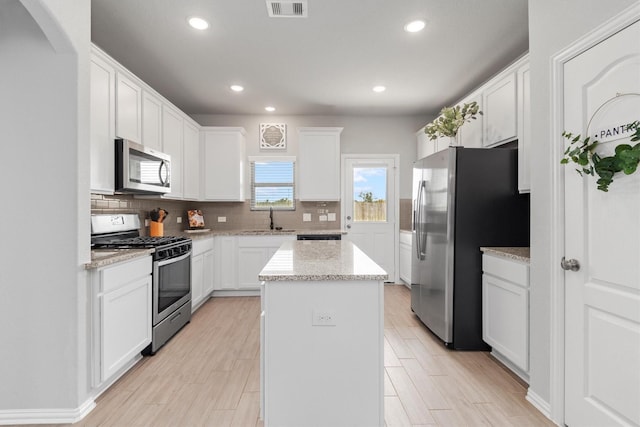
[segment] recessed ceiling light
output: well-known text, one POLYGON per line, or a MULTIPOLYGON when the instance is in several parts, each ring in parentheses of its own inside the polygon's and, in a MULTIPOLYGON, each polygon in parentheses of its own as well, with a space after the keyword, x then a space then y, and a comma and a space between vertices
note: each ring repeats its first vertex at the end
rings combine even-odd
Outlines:
POLYGON ((386 89, 386 87, 381 85, 378 85, 373 87, 373 91, 379 93, 384 92, 386 89))
POLYGON ((231 85, 230 88, 232 91, 237 92, 242 92, 244 89, 244 87, 240 85, 231 85))
POLYGON ((404 28, 405 31, 413 33, 414 32, 418 32, 425 28, 425 22, 421 20, 416 20, 411 22, 410 22, 405 25, 404 28))
POLYGON ((269 112, 274 112, 276 110, 275 107, 271 106, 267 106, 266 108, 265 106, 265 110, 269 112))
POLYGON ((189 25, 194 28, 200 30, 204 30, 208 28, 209 27, 209 23, 205 20, 201 18, 197 17, 190 17, 188 21, 189 25))

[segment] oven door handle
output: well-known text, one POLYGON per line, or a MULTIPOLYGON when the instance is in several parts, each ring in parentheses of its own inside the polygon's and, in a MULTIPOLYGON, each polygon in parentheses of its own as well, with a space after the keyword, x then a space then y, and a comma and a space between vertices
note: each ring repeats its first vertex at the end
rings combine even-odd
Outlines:
POLYGON ((176 262, 182 261, 182 260, 186 259, 191 256, 192 251, 190 249, 190 251, 183 255, 179 257, 171 258, 164 260, 160 261, 156 261, 157 266, 159 267, 176 262))

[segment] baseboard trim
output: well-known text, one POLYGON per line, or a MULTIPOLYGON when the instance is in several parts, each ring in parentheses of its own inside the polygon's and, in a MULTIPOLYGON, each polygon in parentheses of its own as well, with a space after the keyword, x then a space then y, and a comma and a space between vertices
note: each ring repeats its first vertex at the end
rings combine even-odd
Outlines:
POLYGON ((83 403, 80 407, 73 409, 36 409, 14 410, 0 410, 0 425, 25 424, 67 424, 74 423, 84 418, 90 412, 94 409, 96 405, 94 399, 89 399, 83 403))
POLYGON ((553 421, 551 418, 551 410, 550 403, 543 399, 529 388, 526 395, 526 400, 529 402, 544 415, 544 416, 553 421))

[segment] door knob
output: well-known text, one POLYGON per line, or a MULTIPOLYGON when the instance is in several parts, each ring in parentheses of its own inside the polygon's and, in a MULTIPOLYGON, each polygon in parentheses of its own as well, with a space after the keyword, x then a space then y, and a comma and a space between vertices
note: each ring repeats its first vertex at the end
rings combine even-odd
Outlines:
POLYGON ((573 259, 566 260, 563 256, 560 264, 562 268, 563 269, 565 270, 578 271, 580 268, 579 260, 573 259))
POLYGON ((351 220, 351 216, 347 216, 346 218, 347 220, 351 220))
POLYGON ((346 227, 348 229, 352 228, 351 227, 351 225, 347 224, 346 227))

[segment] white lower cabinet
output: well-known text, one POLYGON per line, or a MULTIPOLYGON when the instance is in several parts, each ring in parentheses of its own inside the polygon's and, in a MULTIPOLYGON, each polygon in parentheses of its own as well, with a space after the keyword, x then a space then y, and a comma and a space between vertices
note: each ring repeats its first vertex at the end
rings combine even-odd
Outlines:
POLYGON ((214 289, 214 295, 259 295, 260 283, 257 276, 271 257, 285 241, 296 240, 296 235, 270 235, 260 236, 252 235, 250 236, 222 236, 216 237, 216 251, 219 255, 217 257, 216 277, 214 289))
POLYGON ((92 386, 98 387, 118 374, 122 374, 125 368, 133 363, 143 349, 151 342, 152 318, 152 261, 150 255, 93 270, 90 277, 92 336, 92 359, 93 371, 92 386))
POLYGON ((401 230, 399 234, 399 259, 400 266, 399 272, 400 278, 406 285, 410 286, 412 278, 411 277, 412 243, 412 233, 409 231, 403 231, 401 230))
POLYGON ((206 300, 210 295, 213 289, 214 281, 214 237, 198 239, 193 240, 191 266, 192 312, 198 309, 206 300))
POLYGON ((483 258, 483 340, 492 347, 492 354, 524 380, 528 382, 529 360, 529 264, 524 262, 484 253, 483 258))

